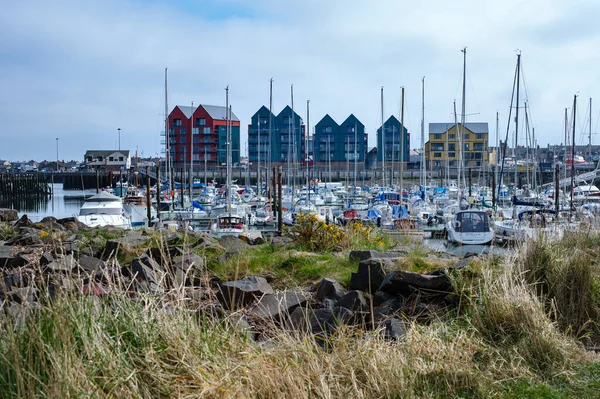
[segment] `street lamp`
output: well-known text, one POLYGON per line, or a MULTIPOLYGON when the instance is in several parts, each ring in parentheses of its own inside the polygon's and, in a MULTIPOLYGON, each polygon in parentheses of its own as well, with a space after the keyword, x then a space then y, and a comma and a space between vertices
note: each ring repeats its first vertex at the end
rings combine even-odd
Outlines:
POLYGON ((59 138, 56 138, 56 170, 58 173, 59 169, 59 156, 58 154, 59 138))
POLYGON ((120 138, 121 128, 116 129, 118 130, 118 149, 120 152, 120 138))

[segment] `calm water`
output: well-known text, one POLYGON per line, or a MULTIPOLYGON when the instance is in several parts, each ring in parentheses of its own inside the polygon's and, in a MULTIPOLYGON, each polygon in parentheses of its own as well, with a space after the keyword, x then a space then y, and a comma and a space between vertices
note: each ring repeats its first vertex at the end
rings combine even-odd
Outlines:
POLYGON ((39 221, 47 216, 53 216, 57 218, 62 218, 77 215, 84 201, 84 198, 96 194, 95 190, 77 191, 64 191, 62 183, 52 184, 54 195, 42 200, 8 201, 0 200, 0 208, 16 209, 19 213, 19 217, 26 213, 32 221, 39 221))

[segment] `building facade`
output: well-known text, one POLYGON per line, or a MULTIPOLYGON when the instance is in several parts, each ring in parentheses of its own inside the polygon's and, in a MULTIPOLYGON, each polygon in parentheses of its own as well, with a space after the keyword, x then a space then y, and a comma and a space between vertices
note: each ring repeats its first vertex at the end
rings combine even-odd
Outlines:
POLYGON ((248 126, 248 151, 250 163, 258 163, 259 147, 260 140, 260 159, 261 163, 269 160, 277 164, 290 162, 301 162, 305 158, 306 138, 306 128, 301 117, 297 113, 292 111, 291 107, 286 106, 276 117, 267 107, 263 106, 251 117, 251 122, 248 126), (269 130, 271 133, 269 138, 269 130))
POLYGON ((425 151, 427 166, 430 170, 438 170, 447 168, 454 169, 459 166, 475 168, 480 167, 486 167, 489 162, 489 136, 488 123, 466 123, 463 127, 460 123, 456 124, 452 123, 433 123, 429 124, 429 139, 425 146, 425 151), (461 132, 463 136, 461 142, 460 137, 461 132))
POLYGON ((377 161, 382 163, 384 152, 385 154, 385 163, 391 162, 393 163, 400 162, 408 162, 410 150, 410 135, 407 129, 401 125, 400 121, 393 115, 384 122, 383 126, 378 128, 377 133, 377 161), (401 137, 405 141, 401 143, 401 137), (382 136, 382 129, 383 128, 384 133, 382 136))
POLYGON ((84 163, 88 169, 114 171, 118 171, 122 168, 129 169, 131 166, 131 158, 129 150, 87 150, 84 156, 84 163))
MULTIPOLYGON (((212 164, 225 164, 227 160, 227 108, 222 106, 203 105, 193 108, 189 106, 178 106, 173 109, 168 118, 169 134, 169 149, 172 162, 175 167, 182 167, 185 162, 189 163, 192 158, 195 162, 206 161, 212 164)), ((240 162, 240 122, 236 115, 231 112, 231 139, 232 161, 234 165, 240 162)))
POLYGON ((366 155, 368 137, 365 133, 365 126, 352 113, 342 124, 338 124, 331 116, 327 114, 315 125, 314 144, 314 157, 316 162, 346 163, 347 161, 354 162, 355 158, 357 162, 364 163, 366 155))

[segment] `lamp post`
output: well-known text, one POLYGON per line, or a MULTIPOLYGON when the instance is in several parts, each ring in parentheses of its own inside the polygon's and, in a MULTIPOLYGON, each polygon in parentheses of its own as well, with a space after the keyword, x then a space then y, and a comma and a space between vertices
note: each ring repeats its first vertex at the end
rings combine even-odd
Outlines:
POLYGON ((118 130, 118 149, 120 152, 120 138, 121 128, 116 129, 118 130))
POLYGON ((59 138, 56 138, 56 170, 58 173, 59 169, 59 156, 58 154, 59 138))

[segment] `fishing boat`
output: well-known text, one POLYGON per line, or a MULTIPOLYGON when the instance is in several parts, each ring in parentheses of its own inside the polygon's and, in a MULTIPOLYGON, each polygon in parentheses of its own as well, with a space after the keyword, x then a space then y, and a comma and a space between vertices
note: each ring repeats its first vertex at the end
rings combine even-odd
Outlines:
POLYGON ((87 199, 80 210, 77 220, 83 223, 89 227, 99 227, 112 226, 120 228, 131 228, 131 221, 129 217, 124 211, 123 204, 120 198, 103 191, 87 199))
POLYGON ((459 244, 486 245, 493 241, 494 237, 494 231, 490 224, 490 220, 488 214, 483 211, 468 210, 458 212, 451 221, 447 223, 446 228, 448 236, 448 241, 452 243, 459 244))
MULTIPOLYGON (((149 225, 148 214, 148 205, 145 196, 141 195, 128 195, 123 200, 123 209, 130 217, 132 227, 140 227, 149 225)), ((150 210, 151 216, 150 223, 156 221, 157 217, 157 212, 150 204, 150 210)))

